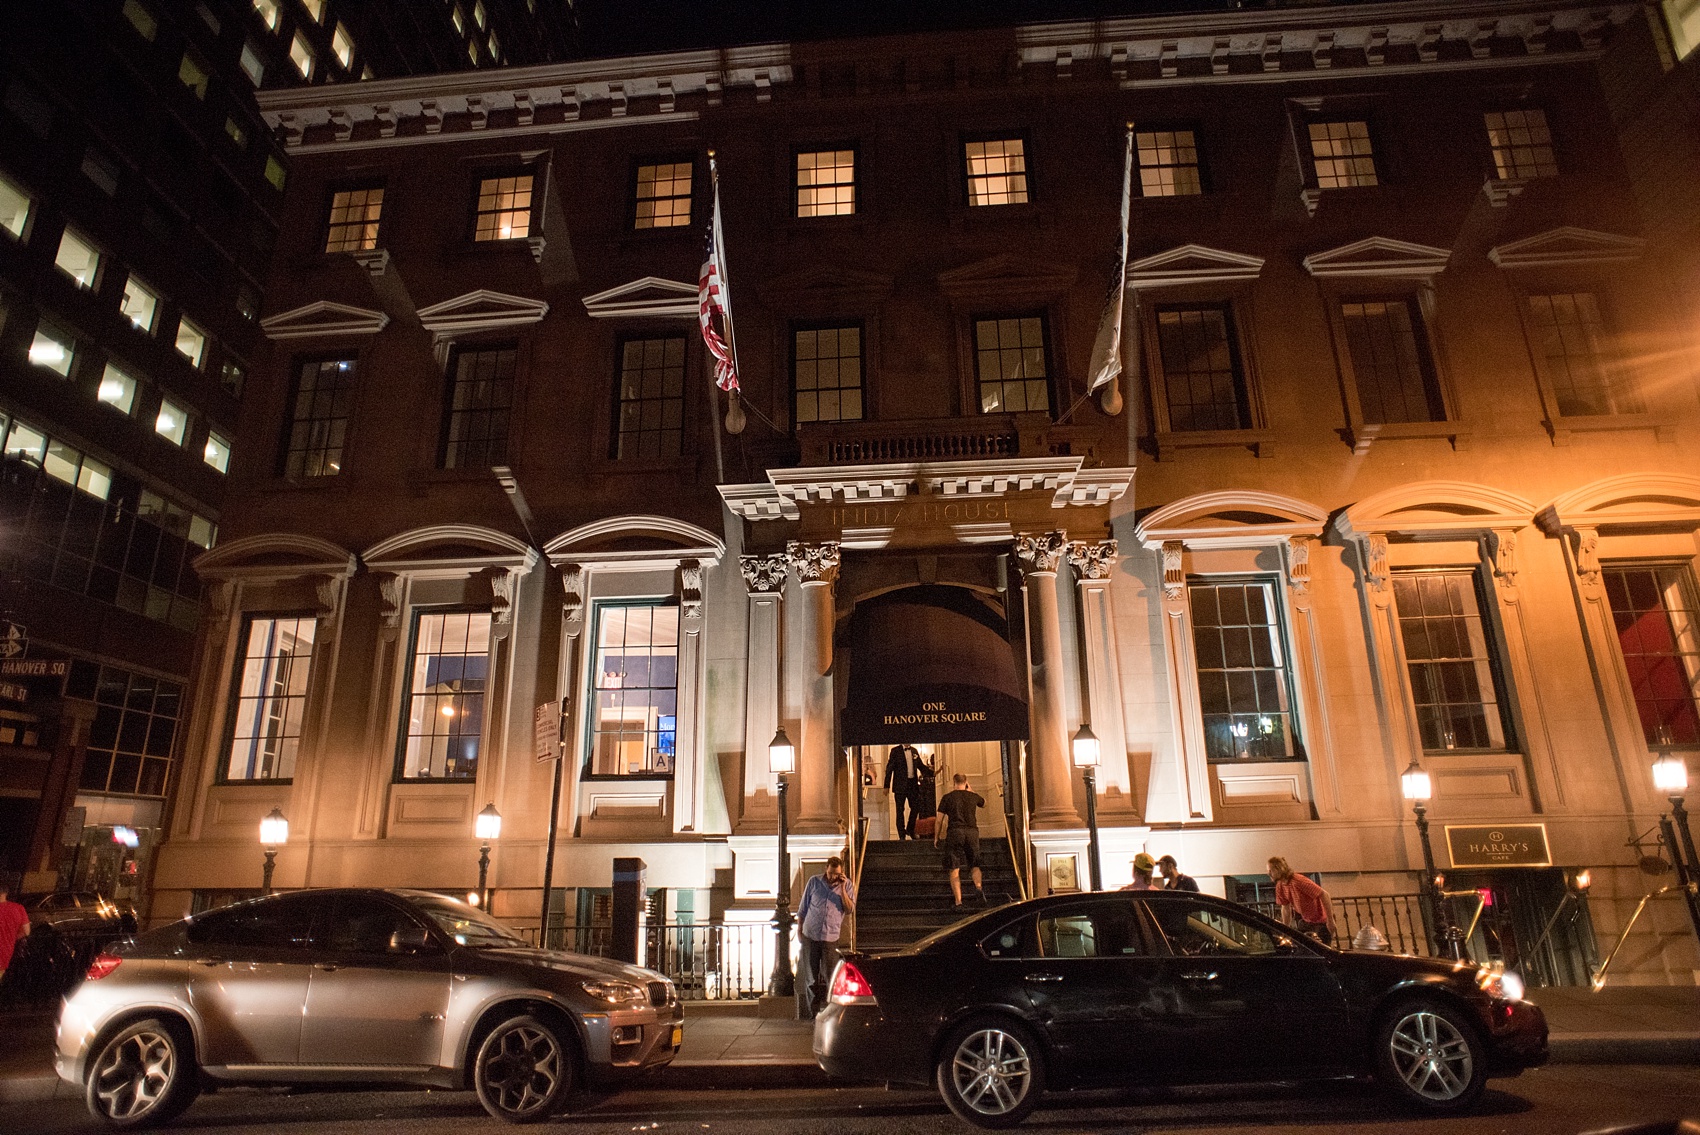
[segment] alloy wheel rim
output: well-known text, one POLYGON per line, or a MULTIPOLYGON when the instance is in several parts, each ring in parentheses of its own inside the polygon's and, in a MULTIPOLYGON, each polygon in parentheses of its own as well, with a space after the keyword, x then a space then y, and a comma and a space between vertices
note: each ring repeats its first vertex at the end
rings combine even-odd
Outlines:
POLYGON ((546 1105, 557 1085, 561 1074, 561 1051, 554 1037, 545 1029, 521 1026, 506 1031, 486 1053, 480 1070, 487 1097, 503 1111, 513 1114, 524 1114, 546 1105))
POLYGON ((156 1107, 170 1088, 175 1068, 175 1050, 170 1038, 161 1032, 145 1030, 133 1034, 106 1048, 96 1072, 96 1096, 105 1114, 115 1120, 128 1120, 138 1118, 156 1107))
POLYGON ((1408 1088, 1422 1098, 1435 1101, 1449 1101, 1461 1095, 1471 1084, 1473 1069, 1473 1058, 1468 1041, 1452 1022, 1434 1012, 1422 1010, 1407 1015, 1392 1031, 1389 1042, 1395 1070, 1408 1088))
POLYGON ((955 1088, 966 1105, 978 1113, 989 1115, 1007 1114, 1024 1100, 1031 1085, 1031 1062, 1025 1046, 1014 1036, 1000 1029, 990 1028, 974 1032, 959 1045, 953 1058, 952 1074, 955 1088))

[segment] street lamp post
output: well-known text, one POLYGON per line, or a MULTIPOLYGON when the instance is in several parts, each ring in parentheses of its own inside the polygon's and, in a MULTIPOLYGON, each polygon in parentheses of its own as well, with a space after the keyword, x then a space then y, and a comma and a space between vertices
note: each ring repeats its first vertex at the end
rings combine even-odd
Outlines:
POLYGON ((1420 897, 1426 909, 1434 937, 1433 941, 1437 954, 1443 949, 1442 943, 1450 938, 1448 932, 1449 924, 1436 883, 1436 871, 1426 814, 1426 802, 1432 798, 1432 781, 1429 773, 1414 758, 1401 777, 1401 789, 1403 797, 1412 804, 1424 862, 1424 872, 1420 886, 1420 897))
MULTIPOLYGON (((1685 760, 1667 746, 1653 764, 1652 770, 1655 787, 1667 796, 1671 806, 1669 815, 1660 817, 1661 830, 1676 867, 1677 876, 1696 935, 1700 940, 1700 858, 1697 854, 1684 799, 1688 784, 1688 772, 1685 760)), ((1660 743, 1669 745, 1668 736, 1661 730, 1660 743)))
POLYGON ((289 824, 280 807, 274 806, 270 813, 260 821, 260 841, 264 847, 263 894, 270 895, 273 889, 272 882, 276 856, 279 848, 288 842, 289 824))
POLYGON ((475 834, 481 841, 479 864, 478 904, 481 909, 488 909, 487 880, 491 842, 499 838, 502 820, 492 801, 475 818, 475 834))
POLYGON ((769 745, 770 771, 777 775, 777 805, 778 809, 777 840, 778 865, 774 923, 775 927, 775 956, 769 991, 774 997, 795 998, 795 980, 790 954, 790 934, 793 922, 790 910, 790 875, 788 861, 787 775, 795 769, 795 748, 781 724, 769 745))
POLYGON ((1096 810, 1095 771, 1100 762, 1100 750, 1099 743, 1089 724, 1083 722, 1072 740, 1073 763, 1082 770, 1086 793, 1088 831, 1089 835, 1088 860, 1090 889, 1095 892, 1102 890, 1100 846, 1096 810))

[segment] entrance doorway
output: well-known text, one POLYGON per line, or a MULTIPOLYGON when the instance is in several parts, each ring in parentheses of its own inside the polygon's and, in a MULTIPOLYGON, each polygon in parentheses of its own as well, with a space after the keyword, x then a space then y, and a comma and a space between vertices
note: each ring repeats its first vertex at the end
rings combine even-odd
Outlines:
MULTIPOLYGON (((1530 987, 1559 985, 1580 986, 1589 984, 1590 966, 1595 960, 1594 934, 1585 896, 1568 887, 1566 870, 1559 868, 1526 868, 1491 871, 1457 871, 1447 875, 1448 891, 1476 890, 1483 900, 1480 919, 1466 946, 1471 958, 1501 963, 1509 970, 1516 970, 1530 987)), ((1460 927, 1467 927, 1474 912, 1474 901, 1454 899, 1452 914, 1460 927)))
POLYGON ((958 773, 968 775, 973 790, 986 799, 986 807, 981 810, 978 820, 981 837, 1003 839, 1006 831, 1003 765, 1000 742, 980 741, 921 746, 923 752, 930 748, 939 773, 936 783, 939 796, 951 790, 953 776, 958 773))

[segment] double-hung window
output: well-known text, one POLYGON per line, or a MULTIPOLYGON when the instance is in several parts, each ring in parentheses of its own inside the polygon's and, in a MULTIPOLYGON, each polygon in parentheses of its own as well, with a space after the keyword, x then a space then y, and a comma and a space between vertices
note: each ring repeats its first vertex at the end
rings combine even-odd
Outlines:
POLYGON ((1037 314, 975 320, 974 325, 975 362, 981 409, 983 413, 1007 413, 1050 410, 1046 319, 1037 314))
POLYGON ((1557 176, 1558 170, 1551 133, 1544 110, 1537 107, 1489 112, 1484 115, 1484 123, 1494 163, 1495 175, 1498 179, 1514 181, 1557 176))
POLYGON ((1437 422, 1447 420, 1444 400, 1415 296, 1377 296, 1343 299, 1338 305, 1363 422, 1371 424, 1437 422))
POLYGON ((1334 189, 1373 186, 1379 184, 1372 141, 1368 123, 1361 120, 1313 121, 1306 124, 1315 188, 1320 189, 1334 189))
POLYGON ((489 611, 416 611, 409 654, 408 681, 402 709, 398 775, 400 779, 462 780, 476 777, 485 720, 485 702, 489 670, 491 615, 489 611))
POLYGON ((1145 198, 1196 195, 1203 192, 1198 149, 1195 133, 1190 129, 1138 131, 1135 138, 1141 193, 1145 198))
POLYGON ((1601 574, 1614 618, 1620 647, 1643 733, 1648 744, 1700 745, 1700 602, 1693 572, 1684 564, 1623 564, 1604 567, 1601 574))
POLYGON ((297 367, 289 403, 291 417, 285 433, 281 474, 292 479, 334 476, 341 471, 353 398, 357 364, 353 357, 303 361, 297 367))
POLYGON ((798 425, 814 422, 857 420, 864 418, 862 332, 858 325, 848 325, 798 329, 793 331, 793 370, 795 393, 795 420, 798 425))
POLYGON ((528 169, 480 176, 474 212, 474 242, 483 242, 525 239, 531 235, 535 173, 528 169))
POLYGON ((451 364, 442 447, 443 469, 490 467, 507 461, 508 438, 513 399, 517 347, 510 345, 457 348, 451 364))
POLYGON ((377 248, 385 190, 381 185, 340 190, 333 192, 329 213, 325 251, 329 253, 363 251, 377 248))
POLYGON ((221 779, 228 781, 285 780, 293 776, 303 730, 317 619, 308 614, 254 614, 244 619, 231 694, 231 721, 221 779))
POLYGON ((1006 136, 964 141, 965 178, 968 205, 972 207, 1026 203, 1029 199, 1029 180, 1024 138, 1019 136, 1006 136))
POLYGON ((635 177, 633 228, 640 230, 689 226, 692 217, 693 163, 689 160, 642 163, 637 166, 635 177))
POLYGON ((665 776, 673 773, 676 750, 679 634, 679 607, 663 603, 642 602, 598 605, 595 636, 594 711, 590 740, 589 771, 592 775, 621 776, 665 776))
POLYGON ((1620 379, 1609 353, 1605 326, 1598 297, 1590 292, 1527 295, 1526 311, 1538 365, 1559 417, 1638 412, 1642 407, 1634 394, 1620 379))
POLYGON ((851 148, 802 152, 796 154, 795 184, 796 216, 800 218, 853 215, 857 212, 856 193, 856 151, 851 148))
POLYGON ((1475 570, 1415 570, 1395 573, 1392 583, 1406 667, 1423 751, 1438 752, 1458 749, 1501 750, 1507 748, 1507 722, 1500 693, 1494 644, 1482 616, 1475 570))
POLYGON ((1169 431, 1175 432, 1249 429, 1253 425, 1248 389, 1235 338, 1231 309, 1227 304, 1204 305, 1160 305, 1154 313, 1169 431))
POLYGON ((1278 612, 1276 583, 1268 580, 1244 579, 1216 582, 1194 579, 1188 587, 1206 755, 1212 761, 1285 759, 1303 755, 1296 733, 1291 706, 1290 669, 1278 612))
POLYGON ((628 339, 621 344, 618 404, 614 455, 617 460, 668 458, 682 454, 686 339, 679 337, 628 339))

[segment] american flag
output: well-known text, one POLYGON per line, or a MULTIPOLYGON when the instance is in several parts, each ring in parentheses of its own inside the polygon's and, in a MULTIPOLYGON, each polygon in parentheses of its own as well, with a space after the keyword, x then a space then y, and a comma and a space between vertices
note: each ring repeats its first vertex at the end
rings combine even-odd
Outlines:
POLYGON ((716 360, 715 369, 715 383, 723 391, 738 391, 739 383, 735 360, 730 348, 714 327, 713 316, 718 312, 730 338, 731 332, 729 283, 723 260, 720 206, 716 183, 711 223, 708 231, 706 252, 699 276, 699 319, 705 345, 716 360))

